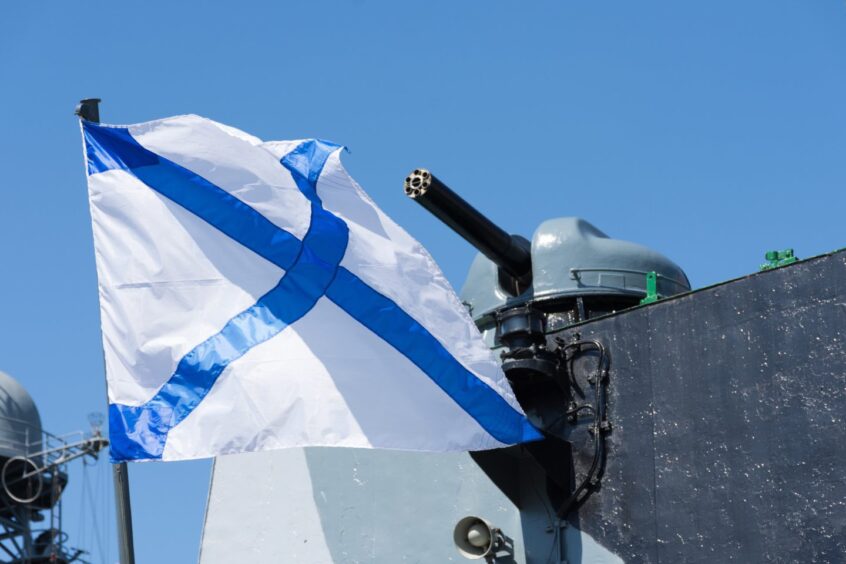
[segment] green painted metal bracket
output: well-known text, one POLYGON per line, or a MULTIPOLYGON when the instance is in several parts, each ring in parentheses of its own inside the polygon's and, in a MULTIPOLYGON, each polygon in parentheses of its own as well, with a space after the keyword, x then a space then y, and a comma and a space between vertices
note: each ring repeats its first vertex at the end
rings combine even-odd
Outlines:
POLYGON ((761 271, 767 270, 790 264, 798 261, 798 257, 794 256, 794 251, 792 248, 781 251, 772 250, 765 253, 765 258, 768 262, 760 266, 761 271))
POLYGON ((640 302, 641 305, 652 303, 658 301, 660 298, 657 291, 657 274, 654 270, 646 274, 646 296, 640 302))

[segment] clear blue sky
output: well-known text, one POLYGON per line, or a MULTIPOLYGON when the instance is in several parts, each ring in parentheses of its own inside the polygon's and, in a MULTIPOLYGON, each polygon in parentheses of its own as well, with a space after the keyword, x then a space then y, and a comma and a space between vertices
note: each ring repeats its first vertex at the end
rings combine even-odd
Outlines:
MULTIPOLYGON (((111 2, 6 2, 0 22, 0 190, 0 368, 19 378, 38 402, 46 428, 56 433, 84 428, 86 413, 105 408, 95 271, 79 133, 72 109, 81 97, 101 96, 103 122, 130 123, 181 113, 198 113, 268 139, 324 137, 350 146, 346 165, 379 205, 428 247, 454 284, 459 287, 474 251, 403 196, 400 183, 410 168, 426 165, 506 229, 529 236, 540 220, 571 214, 589 219, 612 236, 652 246, 681 264, 697 287, 757 270, 766 249, 793 247, 802 258, 846 246, 846 8, 843 0, 781 0, 462 2, 377 2, 369 0, 326 2, 111 2)), ((210 462, 137 464, 130 467, 138 562, 182 563, 196 560, 208 483, 210 462)), ((67 495, 66 516, 72 536, 78 527, 81 470, 74 466, 67 495)))

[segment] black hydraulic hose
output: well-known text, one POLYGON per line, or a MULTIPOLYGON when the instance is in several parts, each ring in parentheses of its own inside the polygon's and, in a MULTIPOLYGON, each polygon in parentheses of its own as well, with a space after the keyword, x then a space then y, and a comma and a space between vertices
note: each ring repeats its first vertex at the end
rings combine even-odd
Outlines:
MULTIPOLYGON (((580 340, 562 346, 561 350, 566 356, 566 351, 574 348, 580 351, 582 346, 590 345, 596 348, 599 354, 594 384, 594 405, 592 409, 594 417, 592 426, 594 442, 594 451, 591 465, 585 477, 568 498, 562 503, 557 511, 558 518, 565 518, 573 508, 581 505, 587 497, 581 495, 594 486, 604 470, 604 430, 602 425, 605 421, 605 407, 604 388, 601 389, 608 375, 607 355, 604 345, 596 340, 580 340)), ((586 406, 580 406, 568 412, 577 412, 586 406)))

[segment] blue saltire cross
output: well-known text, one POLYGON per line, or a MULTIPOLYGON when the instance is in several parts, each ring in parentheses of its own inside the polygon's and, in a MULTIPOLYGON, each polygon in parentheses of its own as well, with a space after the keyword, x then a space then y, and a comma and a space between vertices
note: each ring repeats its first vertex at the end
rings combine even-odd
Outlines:
POLYGON ((390 299, 379 293, 341 265, 350 234, 346 222, 324 208, 317 191, 317 181, 330 154, 340 146, 317 140, 304 141, 279 161, 290 172, 299 190, 311 203, 311 221, 307 232, 302 240, 272 223, 255 209, 199 175, 141 146, 126 128, 83 122, 89 176, 117 168, 130 172, 151 189, 179 205, 265 259, 285 270, 279 282, 253 305, 232 318, 215 334, 196 346, 181 359, 172 375, 150 400, 139 406, 109 404, 109 418, 112 462, 162 458, 169 430, 185 419, 203 400, 228 365, 306 315, 323 295, 414 363, 497 440, 508 445, 541 438, 539 432, 497 393, 458 362, 441 343, 390 299))

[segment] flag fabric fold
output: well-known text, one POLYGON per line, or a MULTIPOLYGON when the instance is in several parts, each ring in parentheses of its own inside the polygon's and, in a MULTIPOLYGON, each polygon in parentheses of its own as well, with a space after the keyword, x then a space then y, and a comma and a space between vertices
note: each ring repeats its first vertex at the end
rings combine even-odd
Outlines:
POLYGON ((427 252, 378 208, 341 166, 339 145, 317 140, 263 142, 239 130, 196 116, 181 116, 130 126, 112 126, 82 121, 94 239, 109 397, 109 430, 112 460, 174 460, 297 446, 339 446, 431 451, 483 450, 539 439, 541 434, 528 422, 499 367, 461 303, 427 252))

